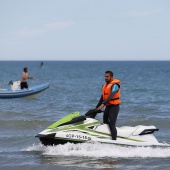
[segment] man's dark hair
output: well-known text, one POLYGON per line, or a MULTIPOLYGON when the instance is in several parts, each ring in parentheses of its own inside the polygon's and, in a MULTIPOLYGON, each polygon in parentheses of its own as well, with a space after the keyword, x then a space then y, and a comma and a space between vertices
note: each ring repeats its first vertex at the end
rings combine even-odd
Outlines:
POLYGON ((107 74, 111 74, 109 75, 113 77, 113 72, 109 70, 108 70, 104 73, 107 74))
POLYGON ((27 67, 24 67, 23 71, 25 71, 23 72, 27 71, 27 67))

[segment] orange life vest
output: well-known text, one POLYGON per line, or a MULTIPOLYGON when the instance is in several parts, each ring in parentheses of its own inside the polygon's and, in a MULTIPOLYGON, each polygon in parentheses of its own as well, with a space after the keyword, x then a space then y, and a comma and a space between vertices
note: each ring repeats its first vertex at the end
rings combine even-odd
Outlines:
MULTIPOLYGON (((111 93, 111 89, 114 84, 116 84, 120 85, 120 80, 114 78, 113 81, 112 81, 108 84, 106 83, 102 88, 102 92, 103 100, 106 100, 109 96, 111 93)), ((111 105, 111 104, 116 105, 121 103, 120 96, 120 88, 114 95, 112 99, 106 104, 105 103, 106 106, 111 105)))

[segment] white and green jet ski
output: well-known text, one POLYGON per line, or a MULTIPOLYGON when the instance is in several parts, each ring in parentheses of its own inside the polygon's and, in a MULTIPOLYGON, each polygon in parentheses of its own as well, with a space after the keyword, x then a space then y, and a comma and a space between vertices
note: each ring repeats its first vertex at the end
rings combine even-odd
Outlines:
POLYGON ((104 124, 94 118, 96 114, 95 112, 88 112, 84 115, 86 116, 81 116, 79 112, 74 112, 64 117, 58 121, 48 127, 37 135, 35 136, 39 138, 43 145, 53 145, 64 144, 68 142, 74 143, 95 142, 110 144, 120 145, 133 146, 170 146, 167 144, 159 143, 153 134, 154 132, 160 130, 153 126, 147 126, 139 125, 134 127, 126 126, 121 127, 117 127, 117 140, 112 140, 111 137, 109 126, 106 124, 104 124))

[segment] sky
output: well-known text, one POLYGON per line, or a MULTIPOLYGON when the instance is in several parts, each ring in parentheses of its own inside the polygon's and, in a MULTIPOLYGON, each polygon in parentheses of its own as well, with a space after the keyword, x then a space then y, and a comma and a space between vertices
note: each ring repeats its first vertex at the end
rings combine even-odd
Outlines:
POLYGON ((38 60, 42 61, 47 60, 119 60, 170 60, 170 0, 0 0, 0 60, 38 60))

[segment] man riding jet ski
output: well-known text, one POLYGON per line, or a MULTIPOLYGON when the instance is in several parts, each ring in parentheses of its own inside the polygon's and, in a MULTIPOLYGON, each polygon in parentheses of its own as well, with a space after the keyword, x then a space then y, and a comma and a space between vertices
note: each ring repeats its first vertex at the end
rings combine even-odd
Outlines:
POLYGON ((98 120, 95 119, 96 114, 100 112, 101 112, 101 110, 94 109, 90 110, 89 110, 86 114, 81 116, 79 112, 75 112, 68 115, 51 125, 37 135, 36 135, 44 145, 51 145, 64 144, 68 142, 74 143, 95 142, 110 144, 130 146, 168 146, 167 144, 163 144, 158 142, 156 138, 154 137, 153 133, 159 130, 154 126, 147 126, 139 125, 134 127, 126 126, 121 127, 117 127, 117 138, 116 140, 112 140, 110 129, 108 125, 103 123, 98 120))

